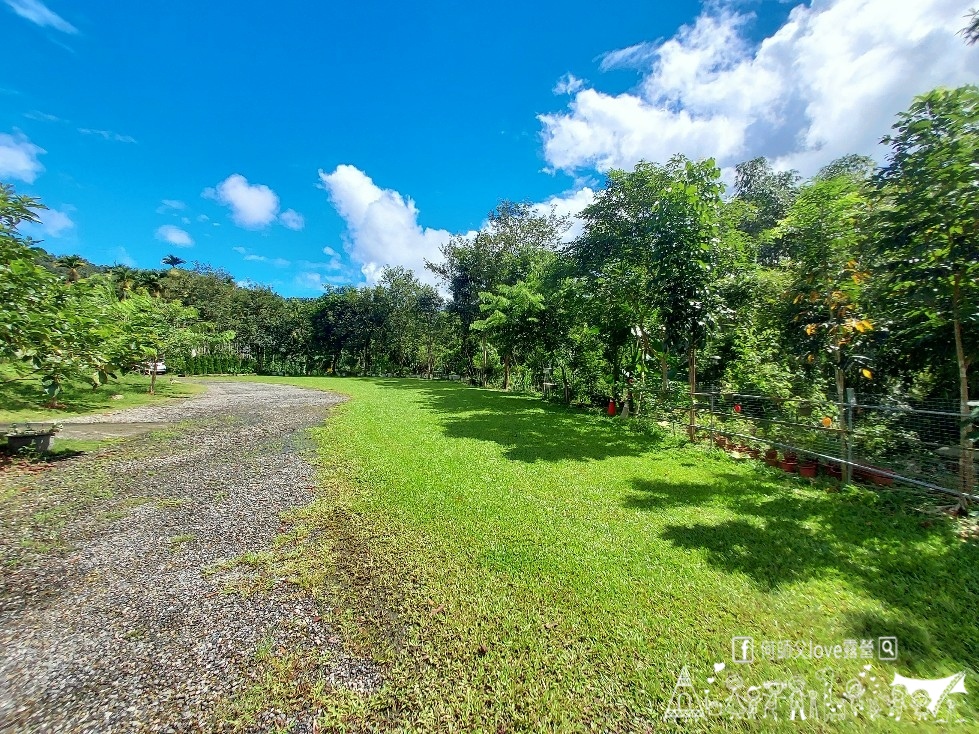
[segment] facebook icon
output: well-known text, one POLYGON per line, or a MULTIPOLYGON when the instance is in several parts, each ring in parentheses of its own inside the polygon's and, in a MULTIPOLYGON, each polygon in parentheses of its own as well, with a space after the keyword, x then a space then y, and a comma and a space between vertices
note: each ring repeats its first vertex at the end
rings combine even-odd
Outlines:
POLYGON ((753 663, 753 653, 754 649, 753 642, 753 638, 749 637, 734 637, 732 640, 732 656, 734 663, 753 663))

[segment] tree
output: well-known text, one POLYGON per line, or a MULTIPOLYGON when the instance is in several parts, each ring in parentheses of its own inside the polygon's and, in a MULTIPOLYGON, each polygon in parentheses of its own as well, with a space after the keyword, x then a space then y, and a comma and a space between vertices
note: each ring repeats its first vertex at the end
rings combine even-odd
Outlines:
MULTIPOLYGON (((792 281, 787 293, 791 301, 784 313, 789 320, 787 341, 806 354, 806 363, 814 367, 832 366, 841 426, 844 421, 846 373, 869 380, 873 376, 861 343, 874 327, 861 304, 864 285, 868 275, 858 256, 858 222, 866 207, 859 178, 844 172, 827 179, 821 174, 802 188, 786 217, 775 230, 775 235, 791 258, 792 281)), ((840 166, 838 170, 845 171, 847 166, 840 166)))
POLYGON ((894 311, 895 321, 903 322, 905 331, 938 334, 954 343, 958 376, 961 420, 959 469, 963 508, 974 484, 969 397, 970 368, 979 354, 979 340, 975 331, 979 325, 979 167, 979 87, 966 86, 955 89, 938 88, 916 99, 908 110, 899 114, 891 135, 882 140, 891 147, 888 162, 876 176, 874 229, 880 248, 879 270, 883 288, 894 311))
MULTIPOLYGON (((788 211, 797 194, 800 177, 796 171, 775 171, 765 157, 759 157, 737 165, 734 189, 734 199, 751 205, 741 224, 742 230, 751 236, 764 240, 763 233, 776 226, 788 211)), ((772 247, 763 245, 759 251, 759 259, 766 264, 776 264, 783 253, 772 247)))
MULTIPOLYGON (((569 249, 585 285, 594 290, 627 321, 619 323, 616 336, 624 346, 633 333, 641 341, 636 366, 644 369, 646 358, 658 351, 665 384, 667 353, 686 353, 691 401, 696 390, 696 356, 707 335, 713 315, 718 224, 723 186, 719 170, 712 159, 696 162, 677 155, 664 165, 640 162, 632 172, 611 171, 605 188, 582 214, 586 224, 584 235, 569 249)), ((689 432, 693 438, 695 414, 691 408, 689 432)))
POLYGON ((498 285, 494 293, 484 292, 480 294, 480 307, 486 317, 473 323, 472 328, 487 335, 502 356, 504 369, 503 390, 509 390, 511 369, 521 351, 528 352, 533 346, 540 314, 543 309, 543 297, 533 285, 522 280, 511 286, 503 284, 498 285))
POLYGON ((186 263, 185 260, 173 254, 169 254, 162 259, 162 264, 169 266, 173 270, 186 263))
POLYGON ((485 337, 480 331, 472 329, 473 323, 481 318, 480 293, 494 291, 498 285, 512 285, 524 278, 559 248, 563 236, 570 226, 569 218, 557 215, 553 209, 547 213, 541 212, 528 203, 517 203, 504 200, 488 216, 487 226, 471 237, 455 237, 440 247, 443 261, 439 263, 426 262, 426 267, 442 280, 452 297, 448 309, 458 320, 462 352, 471 378, 480 373, 482 383, 486 381, 488 352, 485 337), (475 359, 480 349, 482 353, 482 370, 476 368, 475 359))
POLYGON ((116 265, 111 269, 110 273, 115 286, 116 292, 121 301, 126 299, 136 286, 136 280, 138 273, 135 269, 125 265, 116 265))
MULTIPOLYGON (((136 293, 120 303, 119 314, 126 338, 127 350, 127 361, 132 365, 138 365, 149 361, 155 368, 150 370, 151 380, 149 392, 154 394, 156 376, 155 363, 170 354, 184 353, 206 341, 201 332, 193 328, 198 322, 197 310, 138 293, 136 293)), ((235 335, 231 332, 227 337, 228 342, 235 335)))
POLYGON ((979 10, 970 10, 968 14, 969 20, 967 26, 961 31, 968 44, 973 45, 979 42, 979 10))
POLYGON ((67 270, 66 276, 68 281, 73 283, 78 281, 81 277, 81 273, 82 269, 90 266, 89 262, 83 258, 77 255, 68 255, 57 258, 54 262, 54 266, 67 270))

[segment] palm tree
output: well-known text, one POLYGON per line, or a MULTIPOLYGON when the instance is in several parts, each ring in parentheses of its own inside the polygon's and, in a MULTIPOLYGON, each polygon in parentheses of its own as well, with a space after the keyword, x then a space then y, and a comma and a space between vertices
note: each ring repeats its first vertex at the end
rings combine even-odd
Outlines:
POLYGON ((68 255, 57 258, 54 262, 55 267, 63 268, 67 270, 66 276, 67 280, 71 283, 77 282, 81 277, 81 269, 91 264, 79 255, 68 255))
POLYGON ((159 297, 162 292, 162 288, 161 279, 162 275, 159 271, 147 270, 137 272, 134 279, 136 287, 145 290, 147 294, 153 297, 159 297))
POLYGON ((186 263, 185 260, 173 254, 169 254, 162 259, 162 264, 167 265, 172 269, 176 268, 181 265, 186 263))
POLYGON ((974 9, 969 11, 968 16, 970 20, 968 24, 961 32, 964 36, 968 44, 973 45, 979 42, 979 10, 974 9))
POLYGON ((125 265, 116 265, 111 270, 111 275, 114 282, 117 294, 120 300, 124 300, 127 296, 134 288, 136 283, 137 271, 125 265))

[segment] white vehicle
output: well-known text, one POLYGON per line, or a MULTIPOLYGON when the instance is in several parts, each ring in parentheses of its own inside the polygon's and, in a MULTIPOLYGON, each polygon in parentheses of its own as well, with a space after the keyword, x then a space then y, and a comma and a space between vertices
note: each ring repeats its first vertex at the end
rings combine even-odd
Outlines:
POLYGON ((155 361, 157 362, 149 361, 140 366, 140 371, 144 374, 150 374, 154 373, 158 375, 167 373, 167 368, 164 361, 155 361))

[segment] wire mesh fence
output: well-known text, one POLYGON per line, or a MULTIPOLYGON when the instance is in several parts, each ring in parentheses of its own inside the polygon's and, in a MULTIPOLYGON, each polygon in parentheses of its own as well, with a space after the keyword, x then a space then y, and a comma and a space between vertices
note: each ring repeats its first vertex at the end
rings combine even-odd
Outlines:
POLYGON ((979 473, 979 456, 971 441, 960 438, 964 418, 957 405, 906 401, 887 404, 865 398, 848 389, 843 402, 826 398, 781 398, 729 392, 702 386, 694 393, 672 384, 668 390, 658 391, 645 398, 647 415, 689 427, 692 419, 696 432, 721 445, 783 466, 787 471, 799 471, 809 476, 822 473, 845 482, 852 480, 881 485, 902 484, 978 500, 974 479, 979 473))

